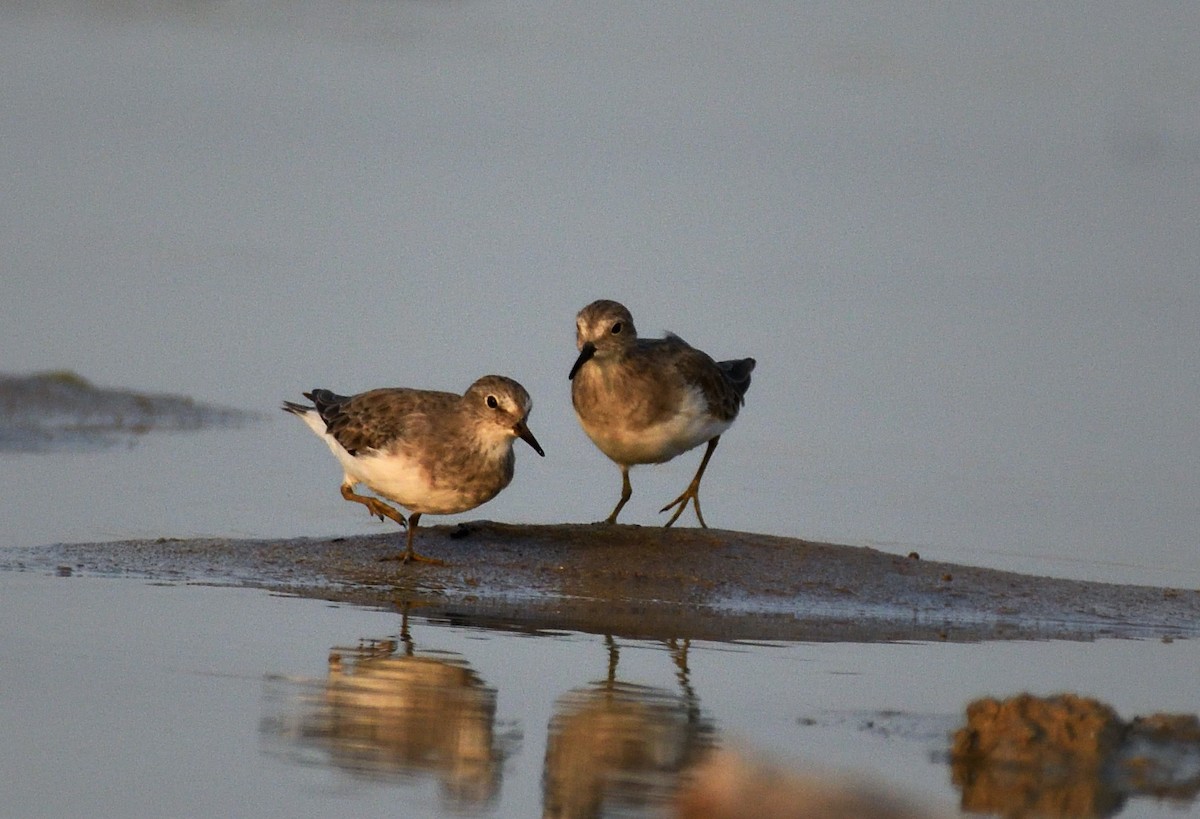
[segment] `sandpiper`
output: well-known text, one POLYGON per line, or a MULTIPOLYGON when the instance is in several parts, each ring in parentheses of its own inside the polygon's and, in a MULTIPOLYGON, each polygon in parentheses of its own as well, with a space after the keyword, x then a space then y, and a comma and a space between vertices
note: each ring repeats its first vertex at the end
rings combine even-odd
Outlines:
POLYGON ((283 410, 299 416, 329 447, 345 471, 340 491, 344 499, 363 504, 372 515, 389 518, 407 528, 406 548, 401 561, 442 562, 417 554, 412 544, 422 514, 452 514, 470 510, 490 500, 509 484, 514 474, 513 440, 519 436, 544 458, 544 452, 526 423, 533 404, 527 391, 513 379, 490 374, 475 381, 462 396, 453 393, 402 388, 382 388, 345 397, 321 388, 303 394, 314 406, 284 402, 283 410), (376 497, 355 493, 354 488, 359 483, 410 511, 408 518, 376 497))
POLYGON ((573 405, 582 427, 593 443, 621 469, 622 495, 606 522, 613 523, 632 494, 628 469, 635 464, 662 463, 707 441, 707 448, 695 476, 683 493, 659 512, 677 507, 666 526, 674 524, 691 499, 701 526, 708 528, 701 514, 698 491, 701 478, 723 432, 730 427, 742 406, 756 361, 752 358, 717 362, 672 333, 661 339, 638 338, 630 311, 617 301, 598 300, 581 309, 576 318, 578 356, 570 372, 573 405))

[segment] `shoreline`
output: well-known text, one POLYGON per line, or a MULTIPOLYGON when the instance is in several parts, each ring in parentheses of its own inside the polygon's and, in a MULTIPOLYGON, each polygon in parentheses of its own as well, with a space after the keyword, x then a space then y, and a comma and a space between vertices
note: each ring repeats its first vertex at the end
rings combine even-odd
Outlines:
POLYGON ((0 555, 0 569, 91 576, 123 576, 152 581, 234 586, 386 609, 402 609, 420 617, 466 625, 522 631, 567 629, 629 638, 849 642, 1021 639, 1184 638, 1200 636, 1200 590, 1159 588, 1060 579, 922 560, 859 547, 724 530, 593 524, 522 525, 479 521, 420 528, 419 551, 446 561, 448 566, 398 563, 402 533, 326 538, 258 539, 164 539, 67 544, 8 550, 0 555))

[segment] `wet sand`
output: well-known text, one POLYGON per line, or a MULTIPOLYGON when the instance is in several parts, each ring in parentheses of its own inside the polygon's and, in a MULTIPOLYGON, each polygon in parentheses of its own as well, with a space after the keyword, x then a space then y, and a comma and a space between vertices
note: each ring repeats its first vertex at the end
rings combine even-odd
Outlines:
POLYGON ((941 563, 864 548, 713 529, 673 529, 595 524, 521 525, 478 521, 420 529, 419 552, 446 560, 447 566, 398 563, 402 534, 282 540, 172 539, 58 545, 10 551, 0 568, 136 577, 150 580, 255 587, 281 593, 388 608, 403 607, 422 616, 457 623, 522 630, 566 629, 641 638, 691 637, 695 639, 841 641, 1033 639, 1093 639, 1103 637, 1193 637, 1200 634, 1200 590, 1115 585, 1041 577, 941 563))

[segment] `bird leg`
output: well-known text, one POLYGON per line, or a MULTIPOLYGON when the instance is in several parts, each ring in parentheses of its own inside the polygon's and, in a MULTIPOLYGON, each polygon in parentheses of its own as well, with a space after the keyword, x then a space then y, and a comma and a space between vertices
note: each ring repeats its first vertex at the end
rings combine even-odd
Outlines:
POLYGON ((393 508, 374 497, 354 493, 352 484, 342 484, 341 489, 342 497, 346 500, 363 504, 373 516, 377 516, 382 522, 385 518, 390 518, 403 527, 407 527, 407 523, 403 515, 393 508))
POLYGON ((406 521, 403 515, 394 508, 374 497, 355 493, 351 484, 342 484, 341 493, 344 499, 363 504, 372 515, 379 517, 381 521, 388 517, 407 529, 406 548, 402 554, 396 557, 387 557, 383 560, 399 560, 403 563, 416 562, 424 562, 436 565, 446 565, 444 561, 424 556, 415 552, 413 545, 420 513, 411 513, 406 521))
POLYGON ((719 435, 710 440, 697 472, 683 493, 661 509, 660 513, 665 512, 673 507, 679 506, 664 527, 669 528, 680 516, 686 507, 688 500, 692 500, 700 525, 704 528, 708 528, 702 517, 698 495, 699 485, 707 465, 719 441, 719 435))
POLYGON ((632 493, 629 477, 629 467, 625 465, 619 465, 622 475, 622 491, 620 499, 618 503, 612 512, 605 521, 607 524, 614 524, 620 511, 630 498, 632 493))
POLYGON ((421 513, 414 512, 409 515, 407 528, 406 547, 405 551, 398 556, 381 558, 385 560, 398 560, 402 563, 419 562, 434 565, 447 565, 445 561, 419 554, 414 550, 414 539, 418 527, 418 523, 421 513))

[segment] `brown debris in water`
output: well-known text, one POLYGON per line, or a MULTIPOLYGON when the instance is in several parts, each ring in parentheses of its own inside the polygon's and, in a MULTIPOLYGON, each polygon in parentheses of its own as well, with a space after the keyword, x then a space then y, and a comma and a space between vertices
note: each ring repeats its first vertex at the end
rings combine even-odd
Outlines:
POLYGON ((1124 722, 1112 707, 1094 699, 1068 694, 1044 698, 1025 693, 1003 700, 988 698, 972 702, 966 710, 967 724, 955 733, 950 752, 953 782, 962 792, 962 808, 968 812, 993 813, 1011 817, 1102 817, 1115 815, 1130 797, 1143 795, 1192 801, 1200 790, 1200 778, 1194 774, 1194 761, 1200 753, 1200 723, 1194 715, 1157 714, 1124 722))
POLYGON ((973 701, 967 708, 967 726, 956 733, 951 754, 954 759, 985 759, 991 764, 1037 766, 1047 768, 1096 768, 1115 750, 1122 736, 1125 726, 1112 708, 1095 700, 1071 694, 1042 698, 1025 693, 1002 701, 990 698, 973 701))

